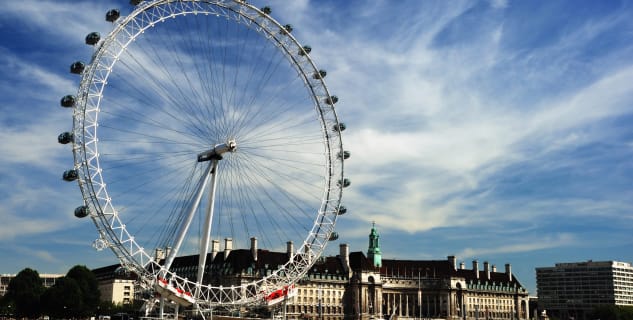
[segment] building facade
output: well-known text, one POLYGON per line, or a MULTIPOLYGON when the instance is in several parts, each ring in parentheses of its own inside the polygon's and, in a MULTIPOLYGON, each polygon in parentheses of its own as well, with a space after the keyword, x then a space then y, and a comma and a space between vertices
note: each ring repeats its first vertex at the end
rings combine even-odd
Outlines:
POLYGON ((97 278, 101 301, 109 301, 116 305, 127 304, 132 303, 135 299, 135 295, 137 292, 137 277, 118 265, 109 266, 92 270, 96 278, 97 278))
POLYGON ((529 319, 529 301, 528 292, 513 275, 510 264, 506 264, 504 272, 498 272, 496 267, 484 261, 482 270, 478 261, 473 261, 471 269, 466 269, 463 261, 458 268, 456 256, 448 256, 446 260, 416 260, 378 259, 370 253, 380 252, 379 247, 377 231, 373 225, 370 235, 369 259, 359 252, 351 253, 349 259, 351 274, 348 292, 346 319, 359 319, 400 318, 404 319, 423 318, 464 319, 529 319))
MULTIPOLYGON (((373 225, 369 235, 369 246, 366 256, 363 251, 351 252, 346 244, 339 245, 339 255, 322 257, 315 262, 304 278, 296 284, 297 295, 279 304, 268 307, 268 312, 292 319, 346 320, 435 318, 472 320, 485 319, 528 319, 528 293, 511 272, 511 266, 507 263, 503 272, 497 272, 496 267, 484 261, 482 269, 475 260, 472 269, 466 269, 463 262, 458 267, 456 257, 450 256, 444 260, 408 260, 382 259, 378 231, 373 225)), ((211 252, 206 260, 211 262, 206 266, 204 283, 227 286, 250 282, 271 273, 286 262, 294 251, 293 243, 289 242, 285 252, 273 252, 257 248, 257 240, 253 237, 250 249, 233 249, 231 240, 226 238, 222 252, 217 240, 212 242, 211 252)), ((171 268, 184 277, 196 279, 198 257, 193 255, 175 258, 171 268)), ((238 314, 242 316, 261 316, 262 311, 241 309, 238 314)), ((100 276, 100 281, 111 281, 110 277, 100 276)), ((108 295, 102 292, 102 298, 106 299, 108 295)), ((118 266, 110 266, 112 271, 118 266)))
POLYGON ((536 268, 536 275, 538 298, 538 305, 540 310, 546 310, 548 315, 561 319, 586 319, 594 307, 601 305, 610 305, 633 306, 633 268, 631 263, 612 261, 589 261, 584 262, 556 263, 554 267, 544 267, 536 268))

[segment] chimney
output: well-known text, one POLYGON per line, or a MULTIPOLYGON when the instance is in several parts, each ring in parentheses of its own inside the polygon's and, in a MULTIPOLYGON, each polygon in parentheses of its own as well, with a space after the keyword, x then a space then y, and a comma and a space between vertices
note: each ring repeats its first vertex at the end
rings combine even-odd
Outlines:
POLYGON ((498 272, 497 271, 496 265, 492 265, 492 272, 494 273, 498 272))
POLYGON ((508 263, 506 263, 505 266, 505 272, 508 277, 508 281, 511 282, 513 280, 512 276, 511 265, 508 263))
POLYGON ((251 237, 251 251, 253 258, 254 261, 257 261, 258 255, 257 257, 258 252, 257 243, 257 238, 255 237, 251 237))
POLYGON ((490 266, 489 262, 485 261, 484 264, 484 270, 486 275, 486 279, 489 280, 490 280, 490 266))
POLYGON ((311 264, 312 262, 312 253, 310 249, 310 244, 304 243, 304 252, 306 255, 306 259, 308 264, 311 264))
POLYGON ((290 258, 291 257, 294 255, 294 246, 292 241, 289 241, 285 244, 287 244, 287 250, 286 252, 290 258))
POLYGON ((342 260, 343 265, 345 272, 349 272, 350 267, 349 264, 349 248, 347 244, 340 244, 340 252, 339 254, 342 260))
POLYGON ((156 248, 155 251, 155 259, 158 263, 159 262, 164 259, 165 259, 165 251, 161 248, 156 248))
POLYGON ((457 264, 456 260, 456 257, 453 255, 447 257, 450 265, 452 266, 453 270, 456 270, 457 267, 456 262, 457 264))
POLYGON ((477 260, 473 260, 472 263, 474 274, 476 279, 479 279, 479 275, 478 262, 477 260))
POLYGON ((216 256, 219 251, 220 246, 218 240, 212 240, 211 245, 211 261, 213 261, 214 260, 216 256))
POLYGON ((225 244, 224 255, 224 259, 226 260, 232 249, 232 238, 225 238, 225 244))
POLYGON ((465 264, 462 260, 462 262, 460 262, 460 269, 463 270, 465 269, 465 264))

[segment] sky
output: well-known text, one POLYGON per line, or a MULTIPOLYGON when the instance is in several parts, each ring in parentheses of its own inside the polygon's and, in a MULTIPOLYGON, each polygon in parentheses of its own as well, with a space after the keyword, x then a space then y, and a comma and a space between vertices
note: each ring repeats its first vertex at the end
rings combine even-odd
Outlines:
MULTIPOLYGON (((469 268, 472 260, 487 261, 501 270, 506 262, 530 293, 536 295, 535 268, 562 262, 618 260, 633 263, 633 108, 633 5, 627 1, 388 1, 252 1, 255 5, 270 5, 274 19, 293 25, 293 36, 312 47, 311 58, 327 72, 327 88, 339 97, 337 113, 347 126, 342 145, 353 154, 345 163, 345 174, 353 184, 344 190, 343 201, 349 211, 337 221, 338 242, 349 244, 351 251, 367 251, 369 230, 375 222, 384 259, 441 260, 453 254, 469 268)), ((67 71, 72 61, 89 58, 93 49, 83 43, 85 35, 95 30, 105 34, 112 28, 103 18, 107 9, 120 8, 123 14, 131 10, 127 0, 92 1, 12 0, 0 6, 0 211, 0 273, 16 273, 29 266, 41 273, 65 273, 77 263, 93 268, 116 263, 113 253, 90 247, 97 234, 90 220, 78 220, 71 214, 82 198, 76 183, 64 183, 60 174, 74 163, 70 149, 57 143, 57 135, 72 128, 72 114, 58 106, 60 97, 77 91, 78 79, 67 71)), ((330 245, 327 254, 338 254, 338 245, 330 245)))

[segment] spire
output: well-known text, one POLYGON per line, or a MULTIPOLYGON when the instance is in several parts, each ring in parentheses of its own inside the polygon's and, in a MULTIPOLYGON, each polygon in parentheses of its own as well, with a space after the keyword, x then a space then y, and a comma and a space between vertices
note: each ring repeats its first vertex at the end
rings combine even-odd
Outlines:
POLYGON ((372 228, 369 235, 369 245, 367 254, 368 258, 372 263, 374 267, 382 267, 381 256, 381 252, 379 242, 380 235, 378 233, 375 226, 375 221, 372 221, 372 228))

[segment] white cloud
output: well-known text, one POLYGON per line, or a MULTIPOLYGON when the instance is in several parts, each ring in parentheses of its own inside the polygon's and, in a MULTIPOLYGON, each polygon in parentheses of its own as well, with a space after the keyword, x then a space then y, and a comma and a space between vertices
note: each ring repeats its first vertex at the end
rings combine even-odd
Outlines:
MULTIPOLYGON (((574 193, 582 181, 573 177, 560 195, 543 194, 538 187, 506 199, 496 198, 503 193, 501 179, 522 191, 520 184, 537 174, 574 168, 579 172, 610 169, 581 167, 581 160, 560 154, 614 137, 614 129, 607 122, 631 115, 633 72, 631 49, 614 41, 612 50, 595 44, 609 33, 617 33, 630 16, 630 10, 588 20, 532 48, 511 48, 508 39, 524 39, 510 28, 511 10, 500 12, 511 4, 504 0, 490 0, 491 9, 480 13, 472 2, 376 1, 364 4, 304 1, 272 1, 273 16, 293 25, 298 39, 314 48, 311 54, 318 66, 328 70, 327 82, 332 93, 340 96, 337 113, 348 126, 343 142, 353 156, 346 163, 346 173, 353 185, 344 191, 344 202, 350 211, 340 221, 353 230, 339 230, 343 241, 365 240, 369 226, 356 221, 376 221, 381 228, 413 237, 454 228, 462 232, 443 234, 437 239, 469 244, 465 249, 446 248, 466 257, 529 252, 574 246, 581 240, 574 229, 547 231, 547 221, 593 221, 606 218, 629 221, 631 208, 629 191, 598 190, 592 198, 574 193), (467 14, 479 14, 477 27, 445 43, 439 41, 451 26, 458 25, 467 14), (594 50, 608 50, 599 59, 590 55, 594 50), (509 234, 519 240, 498 245, 509 234)), ((75 185, 63 185, 58 176, 72 162, 69 149, 54 142, 57 133, 70 129, 70 115, 57 105, 61 95, 74 91, 77 83, 53 72, 47 61, 32 61, 4 50, 0 61, 9 71, 4 88, 35 99, 5 99, 1 108, 0 175, 3 179, 2 192, 0 238, 18 241, 19 237, 67 230, 74 204, 80 197, 75 185), (31 110, 23 102, 40 104, 31 110), (54 184, 51 177, 41 172, 54 172, 54 184), (34 199, 45 199, 46 207, 34 199)), ((69 60, 88 58, 92 49, 82 44, 86 32, 108 30, 108 23, 102 20, 109 4, 90 2, 60 4, 52 1, 13 1, 0 8, 0 15, 19 19, 35 31, 58 40, 60 47, 43 49, 64 51, 69 60), (60 24, 59 17, 71 17, 60 24)), ((633 146, 630 139, 608 142, 630 152, 633 146)), ((39 248, 31 253, 54 263, 47 251, 39 248)), ((136 56, 144 64, 150 56, 136 56)), ((59 245, 75 245, 63 239, 59 245)))
MULTIPOLYGON (((347 49, 321 57, 335 67, 329 82, 333 91, 341 97, 339 111, 349 128, 344 137, 345 147, 353 153, 345 169, 354 184, 345 193, 345 200, 356 212, 363 213, 355 217, 364 221, 376 220, 389 227, 409 232, 418 232, 437 227, 489 223, 503 207, 485 211, 487 198, 465 198, 463 194, 476 191, 485 194, 480 182, 509 166, 538 158, 554 163, 557 152, 600 140, 608 129, 583 133, 586 127, 610 118, 630 113, 632 75, 630 66, 620 67, 566 92, 544 91, 529 100, 513 100, 510 106, 504 96, 524 97, 527 88, 510 84, 496 83, 504 91, 498 96, 481 89, 481 85, 494 80, 507 64, 515 63, 519 57, 513 52, 505 52, 498 48, 503 37, 508 36, 501 25, 491 27, 488 34, 477 35, 483 42, 469 44, 454 51, 429 47, 429 39, 442 28, 441 24, 418 32, 414 29, 409 30, 418 36, 407 43, 409 50, 398 51, 392 46, 396 41, 382 43, 369 41, 365 34, 371 30, 347 29, 333 39, 322 40, 317 43, 334 43, 347 49), (465 207, 477 208, 468 217, 462 214, 465 207)), ((537 52, 541 59, 573 60, 573 56, 566 50, 583 46, 607 27, 602 27, 590 37, 570 36, 561 43, 537 52)), ((553 64, 549 68, 537 69, 531 65, 524 66, 534 79, 553 77, 562 81, 574 82, 553 64)), ((447 23, 456 13, 450 13, 437 19, 447 23)), ((580 207, 570 207, 570 212, 575 212, 580 207)), ((506 219, 521 219, 517 214, 506 219)), ((394 32, 394 40, 402 36, 394 32)))
MULTIPOLYGON (((22 237, 31 237, 37 234, 48 234, 64 229, 76 221, 72 214, 74 207, 80 203, 80 197, 76 185, 69 185, 61 180, 61 172, 58 179, 51 181, 35 174, 25 174, 11 170, 3 170, 2 175, 12 183, 2 185, 0 189, 3 195, 0 207, 0 212, 3 222, 0 226, 0 239, 5 240, 16 239, 22 237)), ((9 168, 17 168, 13 166, 9 168)))
POLYGON ((85 35, 93 31, 99 31, 106 28, 109 23, 105 21, 105 14, 107 10, 117 7, 111 2, 100 1, 98 2, 78 2, 70 1, 65 3, 58 1, 43 0, 39 1, 31 0, 25 1, 12 1, 4 3, 0 10, 0 15, 8 15, 15 19, 23 21, 26 26, 34 31, 34 35, 38 32, 43 32, 50 36, 54 35, 61 41, 66 41, 69 39, 76 39, 76 44, 83 44, 85 35))
MULTIPOLYGON (((53 162, 41 160, 44 159, 57 159, 64 152, 68 155, 68 159, 72 159, 71 151, 56 143, 56 136, 63 131, 70 130, 72 125, 72 116, 69 110, 65 110, 59 106, 60 92, 68 92, 71 85, 69 81, 58 76, 39 66, 14 56, 6 55, 0 61, 0 65, 11 74, 11 78, 0 80, 7 90, 1 90, 5 96, 4 107, 0 112, 4 124, 0 129, 0 134, 3 138, 0 142, 0 147, 3 151, 0 155, 0 162, 5 168, 9 165, 21 164, 52 169, 57 165, 53 162), (13 92, 29 92, 26 96, 14 96, 13 92)), ((72 166, 72 160, 68 163, 72 166)))
POLYGON ((545 249, 566 247, 577 243, 582 240, 577 239, 575 235, 567 233, 563 233, 550 236, 543 236, 531 239, 522 238, 520 242, 511 244, 501 245, 496 244, 492 247, 474 248, 467 247, 457 254, 457 256, 466 258, 469 257, 482 257, 500 254, 517 253, 535 251, 545 249))
POLYGON ((491 0, 489 1, 492 7, 496 9, 504 9, 508 7, 508 0, 491 0))
POLYGON ((0 174, 2 178, 0 212, 3 222, 0 226, 0 239, 10 240, 42 234, 53 233, 66 227, 72 216, 73 200, 80 204, 80 196, 74 184, 74 193, 70 196, 65 192, 70 190, 61 177, 63 171, 72 167, 73 163, 72 152, 70 148, 57 143, 57 135, 63 131, 70 130, 72 125, 72 116, 69 110, 65 110, 59 106, 60 92, 68 92, 75 89, 71 81, 51 71, 42 65, 25 59, 3 48, 0 64, 5 72, 5 78, 0 79, 3 106, 0 110, 0 137, 0 151, 0 174))

